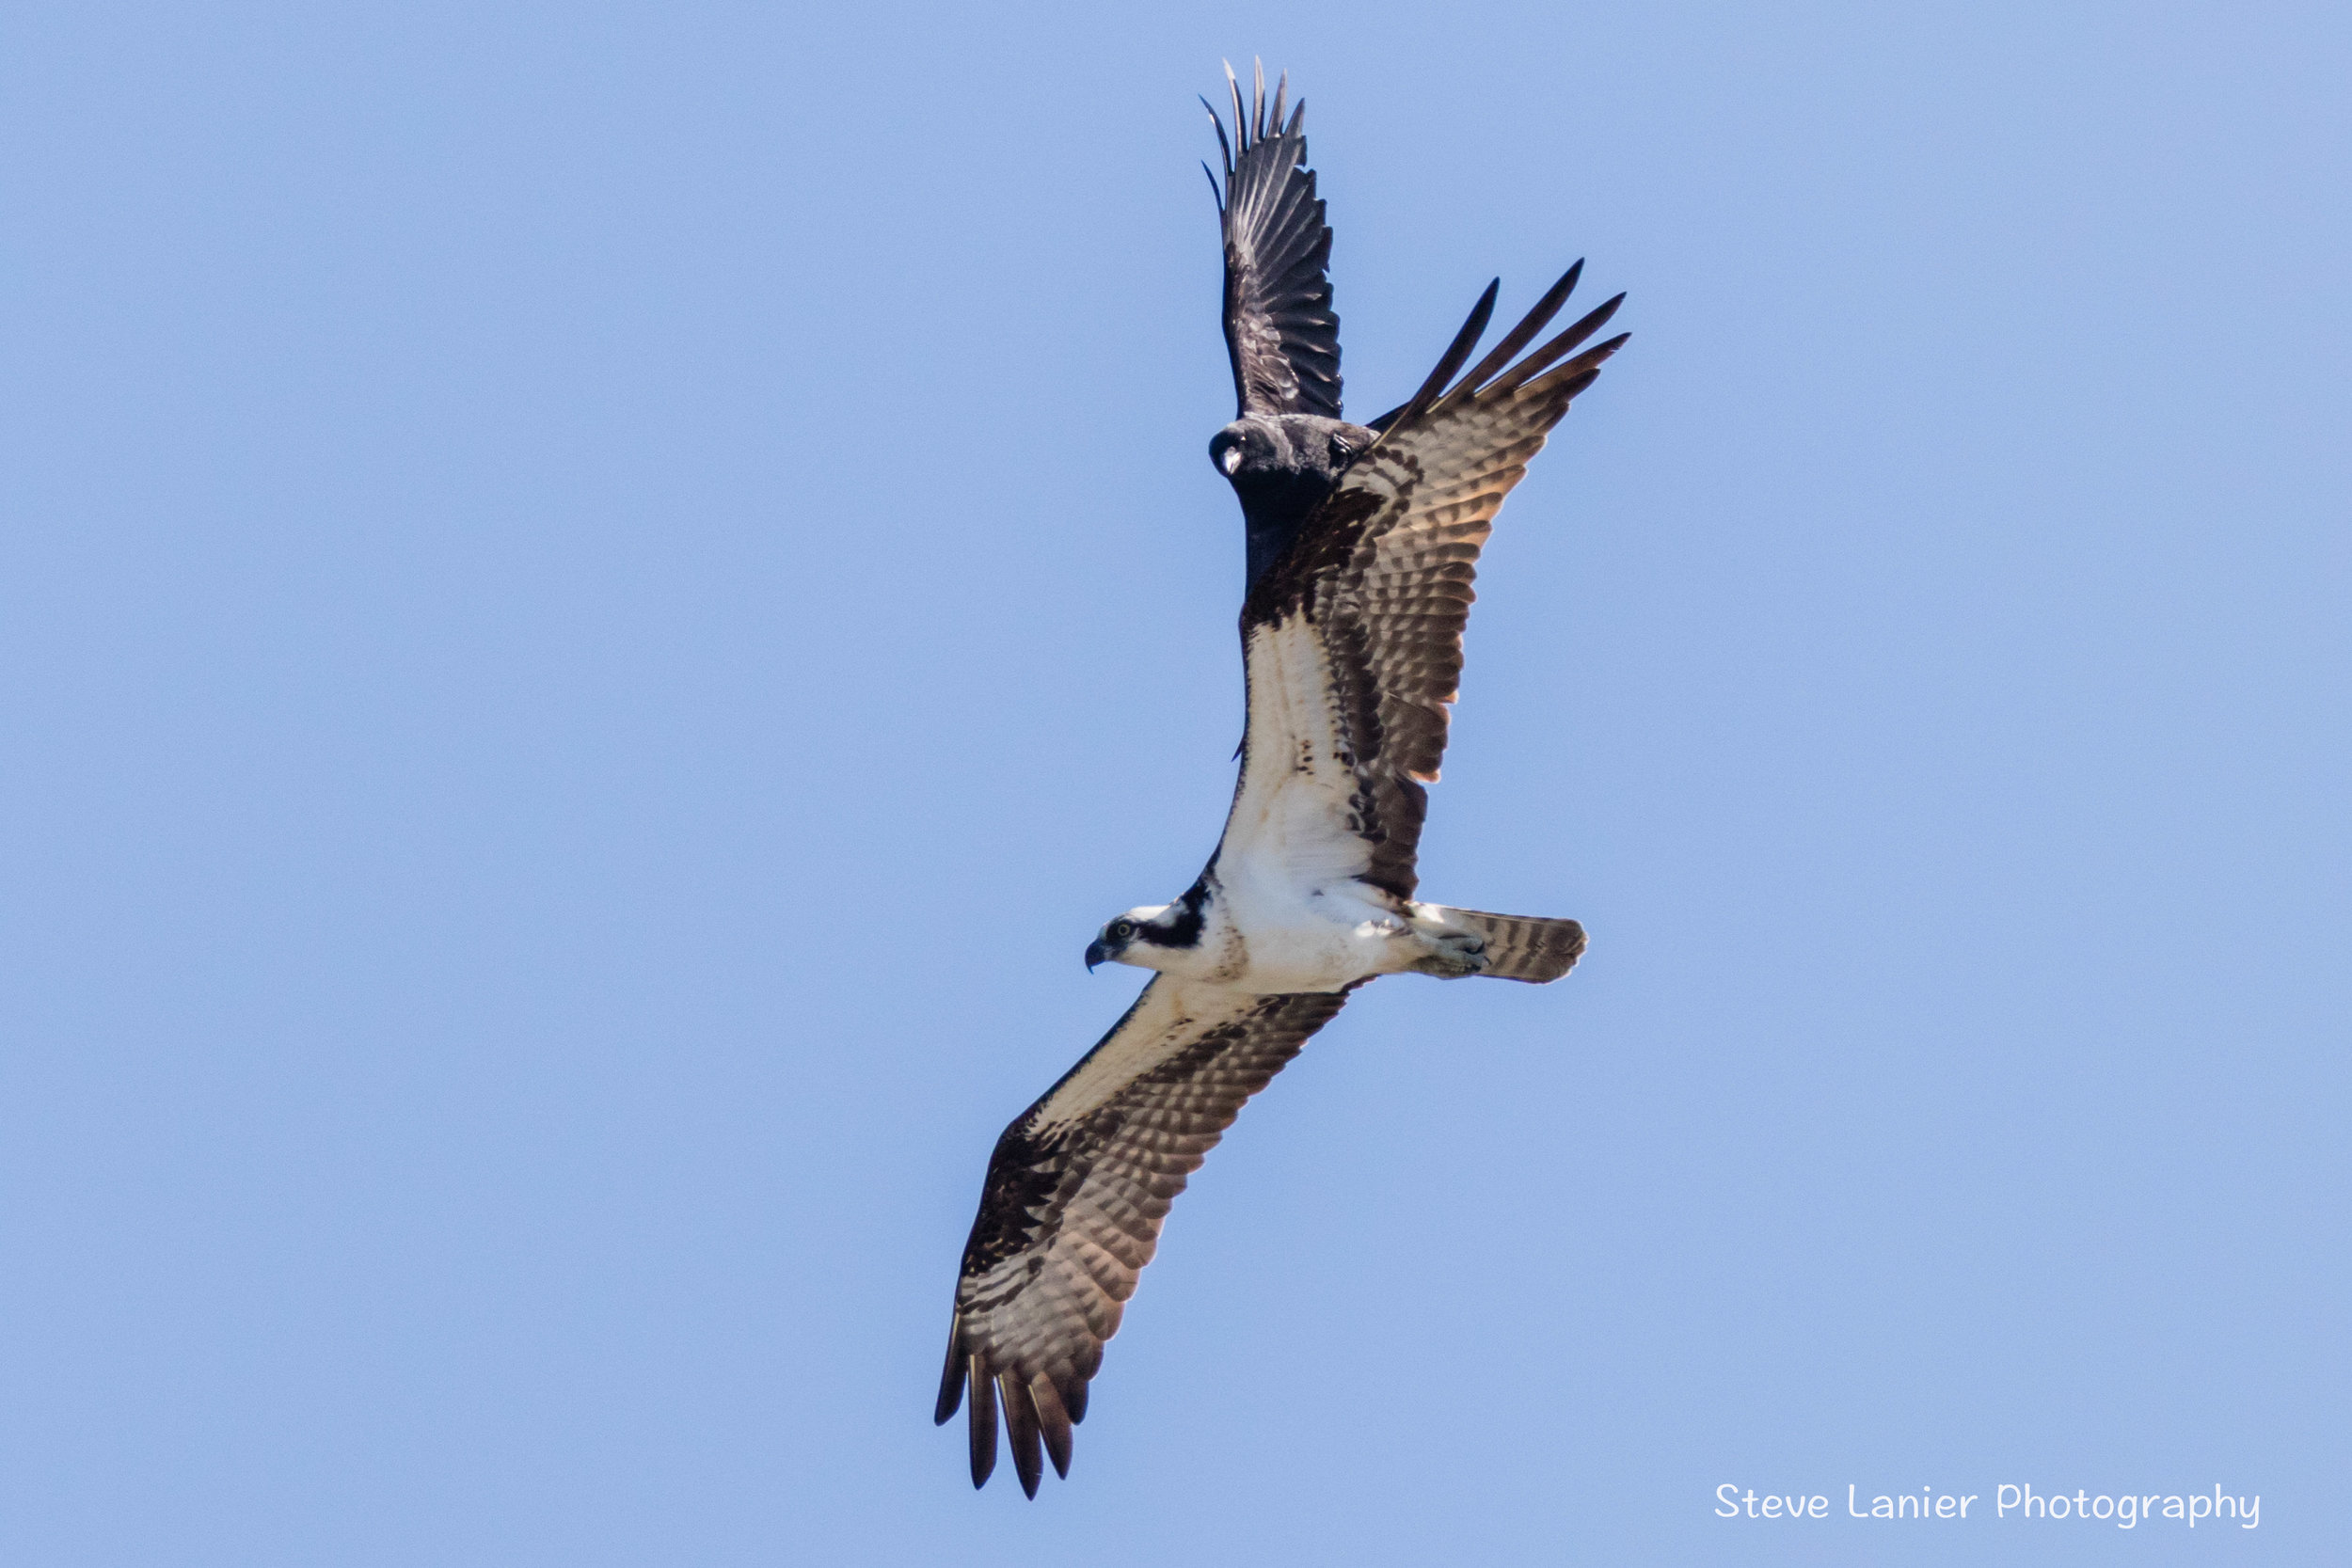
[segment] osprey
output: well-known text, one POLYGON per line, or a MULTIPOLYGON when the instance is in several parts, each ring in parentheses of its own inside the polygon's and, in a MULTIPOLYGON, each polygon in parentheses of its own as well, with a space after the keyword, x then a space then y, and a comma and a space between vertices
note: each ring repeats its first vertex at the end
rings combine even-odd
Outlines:
POLYGON ((976 1487, 993 1472, 1000 1410, 1023 1490, 1034 1497, 1046 1456, 1064 1477, 1089 1386, 1174 1197, 1247 1101, 1371 978, 1402 972, 1548 982, 1568 972, 1586 941, 1576 921, 1490 914, 1416 900, 1418 841, 1456 690, 1475 561, 1506 493, 1624 334, 1576 353, 1613 316, 1622 293, 1531 351, 1575 285, 1580 261, 1467 373, 1497 297, 1493 283, 1411 401, 1365 427, 1342 420, 1336 326, 1326 269, 1331 239, 1306 160, 1302 104, 1283 120, 1286 78, 1268 105, 1261 70, 1248 112, 1229 69, 1235 134, 1220 121, 1226 328, 1240 409, 1210 449, 1241 499, 1248 531, 1248 584, 1240 622, 1248 707, 1236 791, 1222 838, 1196 882, 1172 903, 1133 909, 1104 925, 1085 955, 1089 968, 1108 960, 1156 972, 1118 1024, 997 1140, 961 1269, 935 1419, 945 1424, 970 1394, 969 1464, 976 1487))

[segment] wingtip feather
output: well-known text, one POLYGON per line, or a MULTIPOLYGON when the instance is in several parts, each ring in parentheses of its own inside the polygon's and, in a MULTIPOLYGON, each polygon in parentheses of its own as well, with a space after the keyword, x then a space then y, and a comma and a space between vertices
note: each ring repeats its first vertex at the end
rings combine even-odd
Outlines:
POLYGON ((1509 365, 1511 360, 1557 313, 1572 293, 1581 275, 1583 260, 1579 258, 1545 293, 1513 329, 1472 370, 1466 373, 1443 401, 1449 404, 1456 398, 1475 395, 1498 372, 1509 365))
MULTIPOLYGON (((1503 396, 1532 382, 1610 321, 1627 296, 1621 291, 1531 354, 1494 383, 1491 391, 1503 396)), ((1624 334, 1607 351, 1613 354, 1615 344, 1622 344, 1624 334)))
POLYGON ((1072 1423, 1058 1391, 1051 1378, 1041 1373, 1030 1381, 1029 1389, 1048 1458, 1060 1479, 1067 1480, 1072 1454, 1072 1423))
POLYGON ((1035 1498, 1043 1469, 1039 1418, 1026 1383, 1010 1370, 998 1374, 997 1384, 1016 1474, 1025 1496, 1035 1498))
POLYGON ((997 1418, 994 1384, 979 1356, 976 1354, 969 1359, 969 1377, 971 1393, 969 1429, 970 1469, 975 1489, 983 1487, 993 1473, 996 1460, 996 1439, 997 1418))
POLYGON ((1391 416, 1383 416, 1383 431, 1408 423, 1436 402, 1475 347, 1490 319, 1500 286, 1500 277, 1492 279, 1451 345, 1416 394, 1402 409, 1391 416))
MULTIPOLYGON (((1235 166, 1235 157, 1222 118, 1205 97, 1200 94, 1200 101, 1211 117, 1220 148, 1221 156, 1229 184, 1235 166)), ((1220 192, 1218 201, 1221 213, 1224 206, 1224 195, 1220 192)), ((1216 178, 1212 174, 1212 184, 1216 185, 1216 178)))
POLYGON ((952 1418, 961 1403, 966 1372, 966 1363, 961 1348, 961 1313, 951 1315, 951 1329, 940 1389, 935 1403, 934 1425, 943 1425, 952 1418))

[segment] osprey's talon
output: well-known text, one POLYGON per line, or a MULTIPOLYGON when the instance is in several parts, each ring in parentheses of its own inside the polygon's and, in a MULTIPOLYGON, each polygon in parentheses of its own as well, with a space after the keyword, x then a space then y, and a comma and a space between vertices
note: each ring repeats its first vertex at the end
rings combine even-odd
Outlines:
POLYGON ((1483 937, 1471 932, 1449 932, 1423 938, 1431 951, 1412 967, 1418 972, 1447 979, 1469 977, 1484 974, 1491 962, 1486 955, 1486 942, 1483 937))
POLYGON ((1338 330, 1327 270, 1332 237, 1307 158, 1302 112, 1259 74, 1250 99, 1232 83, 1232 127, 1218 123, 1220 166, 1209 168, 1223 234, 1225 321, 1237 410, 1209 449, 1241 505, 1248 546, 1240 633, 1248 707, 1239 775, 1222 838, 1193 886, 1173 902, 1132 908, 1102 927, 1085 955, 1089 967, 1108 961, 1153 972, 1150 982, 1106 1036, 995 1140, 959 1279, 933 1419, 944 1423, 968 1404, 968 1464, 976 1486, 990 1478, 1004 1437, 1024 1492, 1034 1497, 1047 1459, 1064 1475, 1091 1378, 1157 1241, 1169 1200, 1249 1101, 1366 982, 1399 971, 1547 983, 1566 974, 1585 947, 1579 923, 1416 902, 1418 841, 1443 752, 1478 554, 1506 491, 1624 336, 1581 347, 1613 315, 1622 294, 1544 339, 1581 275, 1572 265, 1490 351, 1471 364, 1498 296, 1491 284, 1416 394, 1366 425, 1343 418, 1338 330))

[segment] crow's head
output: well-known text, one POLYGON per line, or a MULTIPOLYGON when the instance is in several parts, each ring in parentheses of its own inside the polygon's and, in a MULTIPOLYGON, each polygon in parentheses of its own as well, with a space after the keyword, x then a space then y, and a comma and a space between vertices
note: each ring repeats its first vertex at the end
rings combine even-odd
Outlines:
POLYGON ((1312 415, 1251 416, 1229 423, 1213 437, 1208 450, 1214 465, 1237 487, 1311 478, 1327 484, 1374 441, 1375 432, 1342 420, 1312 415))

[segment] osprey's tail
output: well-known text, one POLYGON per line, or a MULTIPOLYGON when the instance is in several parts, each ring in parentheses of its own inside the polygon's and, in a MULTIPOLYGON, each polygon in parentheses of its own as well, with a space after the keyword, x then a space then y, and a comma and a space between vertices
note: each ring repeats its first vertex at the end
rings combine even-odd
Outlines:
POLYGON ((1586 947, 1586 934, 1576 920, 1504 915, 1446 907, 1441 913, 1446 923, 1474 931, 1486 941, 1486 976, 1543 984, 1558 979, 1572 968, 1586 947))

